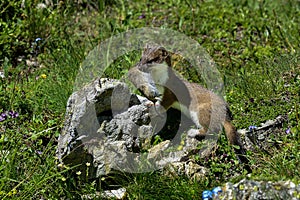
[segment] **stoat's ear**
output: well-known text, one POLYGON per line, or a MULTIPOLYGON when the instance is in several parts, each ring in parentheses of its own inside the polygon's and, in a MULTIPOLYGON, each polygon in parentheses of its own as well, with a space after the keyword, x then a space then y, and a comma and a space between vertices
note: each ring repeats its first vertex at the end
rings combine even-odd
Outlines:
POLYGON ((165 63, 169 66, 171 66, 171 57, 170 53, 163 47, 162 46, 158 47, 156 51, 160 53, 158 53, 160 58, 160 63, 167 62, 165 63))
POLYGON ((164 55, 165 59, 164 59, 167 65, 170 67, 172 66, 171 63, 171 56, 169 52, 167 51, 165 51, 164 55))

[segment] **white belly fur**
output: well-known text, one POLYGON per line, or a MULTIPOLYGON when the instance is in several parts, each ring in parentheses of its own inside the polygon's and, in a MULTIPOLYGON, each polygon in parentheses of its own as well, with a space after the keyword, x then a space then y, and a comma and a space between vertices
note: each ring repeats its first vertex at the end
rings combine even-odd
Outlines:
POLYGON ((182 112, 183 113, 193 121, 198 129, 202 128, 201 124, 199 122, 198 113, 196 111, 192 111, 187 108, 187 106, 183 105, 178 102, 175 102, 171 107, 176 109, 182 112))

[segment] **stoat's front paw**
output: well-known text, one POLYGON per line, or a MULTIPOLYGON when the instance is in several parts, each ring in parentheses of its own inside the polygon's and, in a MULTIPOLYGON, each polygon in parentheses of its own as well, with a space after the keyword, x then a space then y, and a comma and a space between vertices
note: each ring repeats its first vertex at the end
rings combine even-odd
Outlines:
POLYGON ((151 101, 148 101, 144 102, 144 104, 147 108, 151 108, 154 107, 155 104, 151 101))
POLYGON ((199 136, 199 130, 197 129, 189 129, 187 132, 188 137, 193 138, 195 138, 198 134, 199 136))
POLYGON ((204 139, 206 135, 206 134, 203 129, 193 129, 193 128, 187 131, 187 133, 188 137, 195 138, 199 140, 204 139))

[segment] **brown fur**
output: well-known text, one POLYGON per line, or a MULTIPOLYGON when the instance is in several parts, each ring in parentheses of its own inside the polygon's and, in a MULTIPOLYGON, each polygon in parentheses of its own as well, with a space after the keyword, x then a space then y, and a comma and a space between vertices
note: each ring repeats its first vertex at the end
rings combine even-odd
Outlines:
POLYGON ((164 48, 160 47, 147 46, 143 53, 141 60, 137 65, 129 71, 129 79, 137 86, 137 82, 144 87, 138 87, 145 96, 152 100, 153 100, 157 91, 151 93, 149 88, 147 88, 145 84, 141 84, 143 81, 140 76, 142 71, 147 74, 156 63, 161 63, 165 62, 168 66, 168 79, 164 86, 164 91, 160 104, 166 110, 175 105, 173 104, 177 102, 186 107, 190 111, 197 113, 198 121, 202 128, 199 131, 199 136, 205 136, 210 131, 219 131, 219 125, 222 124, 225 130, 227 138, 231 144, 239 147, 240 148, 235 150, 240 160, 246 164, 248 171, 251 171, 248 165, 248 161, 244 154, 245 152, 239 136, 235 128, 231 122, 231 113, 227 104, 222 98, 210 91, 195 83, 190 83, 178 77, 171 68, 171 61, 169 53, 164 48), (176 91, 180 91, 180 93, 176 95, 176 91), (214 116, 215 120, 211 117, 214 116))

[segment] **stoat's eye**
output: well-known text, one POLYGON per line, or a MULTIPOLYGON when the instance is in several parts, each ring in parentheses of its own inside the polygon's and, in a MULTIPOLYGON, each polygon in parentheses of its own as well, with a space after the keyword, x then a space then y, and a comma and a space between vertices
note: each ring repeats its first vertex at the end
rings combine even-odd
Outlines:
POLYGON ((161 60, 160 59, 159 57, 156 57, 154 58, 150 60, 149 59, 149 63, 157 63, 161 60))

